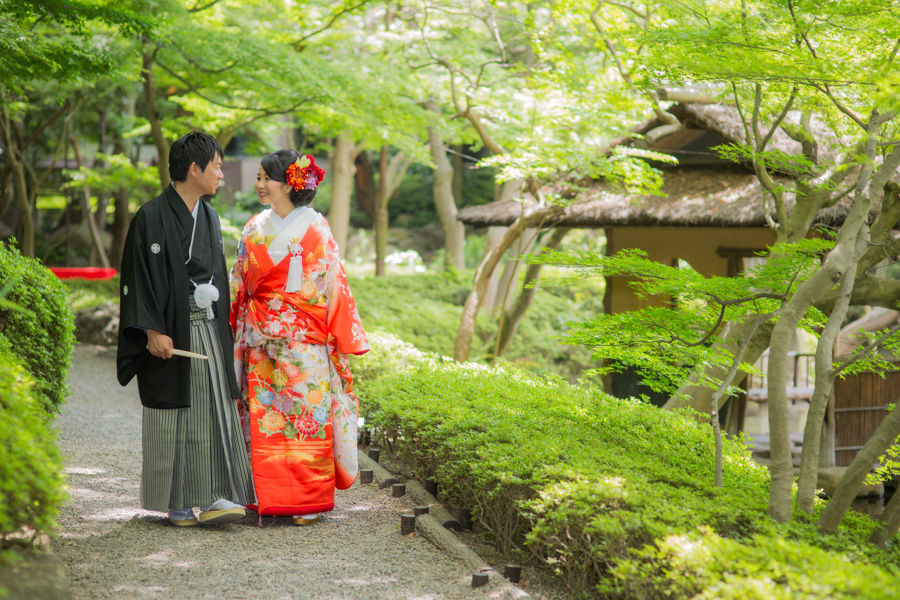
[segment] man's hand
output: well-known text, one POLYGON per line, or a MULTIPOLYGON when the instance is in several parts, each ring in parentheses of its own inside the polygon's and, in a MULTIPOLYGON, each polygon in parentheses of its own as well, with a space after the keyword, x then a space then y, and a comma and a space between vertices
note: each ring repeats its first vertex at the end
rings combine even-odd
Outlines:
POLYGON ((148 336, 148 349, 152 355, 162 359, 168 359, 172 357, 172 351, 174 346, 172 338, 158 331, 147 329, 146 332, 148 336))

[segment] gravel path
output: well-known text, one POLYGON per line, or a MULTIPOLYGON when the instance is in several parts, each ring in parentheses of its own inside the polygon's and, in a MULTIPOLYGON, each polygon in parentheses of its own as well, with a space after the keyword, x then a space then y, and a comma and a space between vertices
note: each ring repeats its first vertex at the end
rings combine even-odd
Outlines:
POLYGON ((238 523, 217 527, 176 528, 168 523, 164 514, 141 510, 138 503, 141 456, 141 411, 135 382, 123 389, 116 381, 114 349, 79 344, 74 351, 70 380, 72 394, 56 422, 70 488, 70 501, 60 512, 60 536, 52 542, 53 550, 67 565, 73 599, 301 599, 397 599, 444 600, 493 597, 490 588, 471 589, 471 575, 417 535, 409 538, 399 536, 399 512, 409 512, 411 500, 390 498, 389 492, 358 484, 336 495, 336 508, 321 522, 309 527, 295 527, 288 518, 266 518, 260 528, 255 513, 238 523))

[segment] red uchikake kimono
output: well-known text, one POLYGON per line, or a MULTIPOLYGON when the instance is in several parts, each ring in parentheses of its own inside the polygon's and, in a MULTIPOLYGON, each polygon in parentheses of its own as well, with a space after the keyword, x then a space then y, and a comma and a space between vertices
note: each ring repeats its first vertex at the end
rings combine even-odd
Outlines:
POLYGON ((324 218, 310 208, 299 208, 282 220, 269 209, 251 218, 242 232, 237 259, 231 271, 231 324, 235 334, 235 369, 243 395, 238 405, 250 457, 258 503, 255 507, 260 515, 285 516, 330 511, 334 505, 334 489, 347 489, 358 475, 357 440, 358 399, 352 394, 352 379, 346 355, 366 353, 370 348, 339 257, 337 245, 324 218))

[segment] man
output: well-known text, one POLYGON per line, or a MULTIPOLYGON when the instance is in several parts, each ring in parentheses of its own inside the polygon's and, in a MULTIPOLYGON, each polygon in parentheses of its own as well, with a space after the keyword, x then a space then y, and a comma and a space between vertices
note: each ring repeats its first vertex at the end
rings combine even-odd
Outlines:
POLYGON ((141 503, 145 509, 166 511, 173 525, 220 524, 244 518, 244 505, 255 501, 240 423, 234 398, 240 398, 233 367, 233 338, 228 319, 229 303, 228 275, 218 215, 202 198, 214 195, 222 178, 223 149, 211 135, 194 131, 177 140, 170 150, 169 171, 173 183, 136 213, 126 239, 121 268, 120 319, 117 362, 118 380, 124 386, 136 375, 143 409, 141 503), (206 359, 185 357, 183 351, 203 355, 206 359), (202 507, 198 520, 192 507, 202 507))

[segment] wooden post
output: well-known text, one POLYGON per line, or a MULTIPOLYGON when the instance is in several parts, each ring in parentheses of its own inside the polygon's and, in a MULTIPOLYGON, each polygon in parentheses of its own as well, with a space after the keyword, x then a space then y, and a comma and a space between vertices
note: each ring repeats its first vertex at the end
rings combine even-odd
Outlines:
POLYGON ((370 469, 361 469, 359 473, 360 475, 360 484, 369 484, 373 482, 373 471, 370 469))
POLYGON ((406 493, 406 488, 405 484, 401 483, 396 483, 392 485, 392 496, 396 498, 403 497, 406 493))
POLYGON ((459 508, 459 521, 461 525, 464 529, 471 530, 473 527, 471 517, 472 509, 468 508, 459 508))
POLYGON ((369 448, 368 453, 369 458, 370 458, 377 463, 379 462, 380 456, 380 448, 369 448))
POLYGON ((480 587, 486 585, 489 581, 489 577, 487 573, 474 573, 472 576, 472 587, 475 588, 480 587))
POLYGON ((414 508, 414 512, 415 516, 417 516, 430 513, 429 512, 429 507, 427 506, 417 506, 414 508))
POLYGON ((428 493, 432 495, 436 499, 438 494, 437 483, 433 480, 430 479, 425 481, 425 488, 428 493))
POLYGON ((509 581, 513 583, 517 583, 520 581, 521 573, 521 565, 509 564, 505 566, 504 575, 509 581))
POLYGON ((416 525, 416 516, 412 514, 401 514, 401 535, 409 536, 415 531, 416 525))

